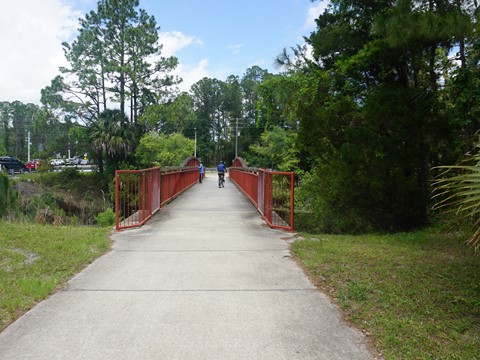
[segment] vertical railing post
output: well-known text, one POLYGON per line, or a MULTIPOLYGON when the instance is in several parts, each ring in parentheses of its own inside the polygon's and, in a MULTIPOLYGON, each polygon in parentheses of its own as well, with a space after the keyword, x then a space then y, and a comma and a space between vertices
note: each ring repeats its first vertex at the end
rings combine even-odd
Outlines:
POLYGON ((138 217, 139 223, 142 223, 144 216, 144 211, 145 207, 144 204, 145 200, 144 181, 144 173, 140 171, 139 176, 139 202, 138 217))
POLYGON ((295 202, 294 193, 294 174, 293 171, 290 175, 290 230, 293 231, 294 231, 294 200, 295 202))
POLYGON ((151 195, 152 197, 152 171, 149 171, 147 174, 147 184, 148 189, 147 200, 148 216, 151 216, 152 214, 152 200, 151 195))
POLYGON ((264 201, 265 181, 265 172, 263 169, 259 169, 258 184, 258 197, 257 195, 258 201, 258 208, 261 214, 263 215, 265 211, 264 205, 264 201))
POLYGON ((265 191, 265 215, 267 219, 267 220, 271 225, 272 221, 272 175, 270 172, 266 172, 265 191))
POLYGON ((116 191, 115 196, 115 204, 116 222, 116 228, 117 232, 120 228, 119 215, 119 175, 117 170, 115 173, 115 187, 116 191))

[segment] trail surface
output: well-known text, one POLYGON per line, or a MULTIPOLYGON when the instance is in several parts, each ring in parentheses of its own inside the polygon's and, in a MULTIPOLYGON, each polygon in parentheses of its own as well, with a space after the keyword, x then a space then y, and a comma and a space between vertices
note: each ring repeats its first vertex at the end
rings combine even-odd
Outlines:
POLYGON ((115 234, 113 250, 97 260, 72 279, 65 288, 39 304, 0 334, 0 359, 130 359, 226 359, 336 359, 373 359, 362 334, 342 321, 337 310, 324 295, 315 288, 290 256, 287 243, 288 233, 269 229, 251 204, 227 178, 225 188, 219 189, 214 175, 209 175, 203 183, 196 185, 164 208, 144 227, 115 234))

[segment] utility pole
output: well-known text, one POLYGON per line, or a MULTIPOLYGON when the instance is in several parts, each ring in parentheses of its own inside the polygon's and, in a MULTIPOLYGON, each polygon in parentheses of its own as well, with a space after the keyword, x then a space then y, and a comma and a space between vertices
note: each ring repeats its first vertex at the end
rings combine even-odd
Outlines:
POLYGON ((28 161, 29 163, 31 159, 30 156, 30 152, 31 142, 30 131, 29 129, 27 137, 27 141, 28 157, 28 161))

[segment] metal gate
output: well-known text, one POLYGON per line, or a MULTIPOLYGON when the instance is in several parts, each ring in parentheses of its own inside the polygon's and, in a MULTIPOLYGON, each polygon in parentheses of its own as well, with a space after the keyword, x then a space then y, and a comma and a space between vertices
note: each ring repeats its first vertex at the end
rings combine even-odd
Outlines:
POLYGON ((259 184, 258 209, 271 228, 280 228, 291 231, 294 231, 294 176, 293 172, 279 172, 262 169, 259 169, 259 184))
POLYGON ((198 167, 193 166, 169 168, 162 169, 159 167, 141 170, 116 170, 116 230, 118 230, 141 226, 148 220, 163 206, 184 191, 196 183, 199 177, 198 172, 198 167))
POLYGON ((116 230, 140 226, 144 224, 149 219, 160 209, 160 167, 141 170, 116 170, 116 230))
MULTIPOLYGON (((263 169, 250 168, 242 166, 234 166, 229 169, 231 179, 256 207, 270 227, 284 229, 290 231, 294 230, 294 172, 280 172, 263 169)), ((243 163, 234 161, 234 165, 242 165, 243 163)))

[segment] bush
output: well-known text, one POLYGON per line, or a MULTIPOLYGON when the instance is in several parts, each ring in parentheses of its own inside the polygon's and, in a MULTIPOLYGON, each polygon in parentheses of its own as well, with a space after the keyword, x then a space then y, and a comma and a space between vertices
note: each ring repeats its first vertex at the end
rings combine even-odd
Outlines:
POLYGON ((25 208, 25 214, 31 219, 36 218, 38 211, 46 209, 57 209, 57 205, 54 196, 49 192, 43 192, 43 193, 33 196, 25 208))
POLYGON ((95 218, 97 225, 104 227, 111 226, 115 224, 116 220, 116 215, 111 208, 107 208, 105 211, 98 213, 98 214, 95 218))
POLYGON ((67 181, 72 181, 76 180, 80 178, 80 174, 78 170, 75 168, 65 168, 60 172, 59 177, 62 182, 67 181))
POLYGON ((6 174, 0 173, 0 217, 4 216, 10 212, 16 212, 18 209, 18 196, 17 192, 13 188, 10 179, 6 174))
POLYGON ((22 202, 19 206, 29 220, 39 219, 43 222, 49 222, 52 217, 50 213, 54 213, 57 218, 64 224, 92 225, 96 222, 95 218, 97 214, 111 205, 111 200, 108 193, 105 193, 106 185, 106 178, 101 174, 92 172, 86 173, 79 172, 74 169, 69 169, 65 171, 46 173, 29 174, 25 179, 20 179, 19 183, 15 185, 19 193, 20 198, 22 202))
POLYGON ((352 234, 365 233, 371 231, 375 228, 374 223, 370 220, 366 211, 363 211, 358 201, 355 204, 354 190, 346 186, 336 187, 342 180, 333 175, 328 166, 324 164, 318 164, 311 172, 307 172, 303 177, 298 188, 295 191, 295 226, 297 230, 302 231, 325 233, 348 233, 352 234))
POLYGON ((38 171, 41 173, 46 173, 54 171, 54 169, 53 165, 51 165, 50 161, 47 161, 43 160, 41 161, 40 162, 40 166, 39 164, 38 171))

